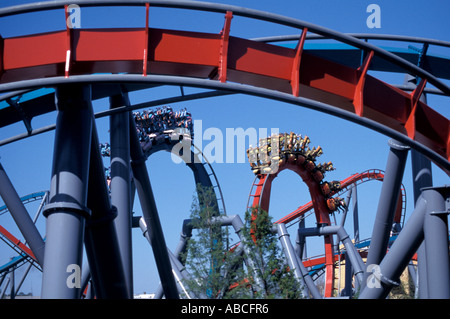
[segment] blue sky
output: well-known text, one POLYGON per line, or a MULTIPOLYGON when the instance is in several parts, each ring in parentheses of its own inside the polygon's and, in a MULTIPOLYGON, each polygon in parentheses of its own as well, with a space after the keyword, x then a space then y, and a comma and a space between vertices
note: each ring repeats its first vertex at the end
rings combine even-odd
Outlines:
MULTIPOLYGON (((336 170, 327 174, 326 180, 341 180, 355 173, 371 169, 385 169, 388 152, 388 137, 344 120, 304 108, 274 101, 245 95, 231 95, 223 97, 172 104, 173 109, 188 108, 195 120, 202 120, 203 129, 218 128, 225 134, 226 128, 277 128, 281 132, 294 132, 311 137, 311 146, 322 146, 324 153, 317 161, 332 161, 336 170)), ((231 4, 275 13, 303 20, 342 32, 394 34, 432 38, 450 41, 448 18, 450 2, 434 0, 430 1, 325 0, 311 1, 248 1, 210 1, 217 3, 231 4), (381 9, 381 29, 369 29, 366 24, 368 4, 377 3, 381 9)), ((173 164, 168 153, 156 153, 147 161, 148 169, 168 247, 173 250, 177 245, 183 219, 188 218, 194 192, 193 175, 184 164, 173 164)), ((1 147, 0 160, 21 196, 49 188, 54 132, 44 134, 1 147)), ((254 177, 247 163, 213 163, 213 167, 221 185, 228 214, 239 214, 243 216, 254 177)), ((224 18, 222 14, 192 12, 181 10, 150 8, 150 27, 219 33, 223 25, 224 18)), ((283 172, 275 181, 272 190, 270 212, 275 220, 289 213, 310 200, 307 188, 293 172, 283 172)), ((28 14, 21 17, 0 18, 0 34, 5 37, 63 29, 65 25, 62 10, 43 14, 28 14)), ((127 8, 101 9, 82 10, 82 28, 111 27, 138 27, 144 25, 144 8, 127 8)), ((157 288, 158 280, 151 249, 139 230, 135 228, 133 239, 134 247, 135 293, 152 292, 157 288)), ((361 238, 370 237, 381 187, 381 182, 369 182, 358 187, 361 238)), ((231 35, 248 38, 287 34, 298 34, 298 30, 243 18, 234 17, 231 26, 231 35)), ((130 94, 132 104, 181 94, 178 87, 165 87, 130 94)), ((428 103, 446 117, 450 118, 450 106, 448 98, 429 96, 428 103)), ((411 163, 408 159, 403 183, 407 189, 407 217, 412 212, 413 206, 411 183, 411 163)), ((23 291, 40 294, 39 273, 33 269, 31 278, 24 284, 23 291)), ((0 129, 0 140, 24 132, 23 124, 19 124, 0 129)), ((99 119, 98 124, 100 142, 109 142, 108 119, 99 119)), ((49 114, 32 120, 33 127, 37 128, 54 122, 56 114, 49 114)), ((435 185, 449 184, 448 176, 433 165, 433 177, 435 185)), ((402 84, 404 75, 376 73, 378 77, 393 84, 402 84)), ((313 255, 322 253, 323 240, 312 240, 307 250, 313 255)), ((0 224, 21 238, 11 219, 1 214, 0 224)), ((0 265, 13 256, 10 248, 0 245, 0 265)), ((450 57, 450 50, 431 46, 428 53, 450 57)), ((109 108, 107 100, 94 101, 94 112, 109 108)), ((32 2, 1 0, 0 7, 32 2)), ((352 219, 348 218, 345 226, 349 234, 353 232, 352 219)), ((406 49, 409 43, 397 43, 388 45, 406 49)), ((44 233, 45 219, 39 218, 39 229, 44 233)), ((32 216, 36 208, 36 203, 27 206, 32 216)), ((139 205, 136 201, 134 209, 136 215, 141 216, 139 205)), ((185 88, 185 93, 198 92, 198 89, 185 88)), ((309 218, 306 225, 314 226, 314 220, 309 218)), ((204 140, 203 147, 210 141, 204 140)), ((290 229, 294 235, 295 226, 290 229)), ((386 43, 373 42, 382 45, 386 43)))

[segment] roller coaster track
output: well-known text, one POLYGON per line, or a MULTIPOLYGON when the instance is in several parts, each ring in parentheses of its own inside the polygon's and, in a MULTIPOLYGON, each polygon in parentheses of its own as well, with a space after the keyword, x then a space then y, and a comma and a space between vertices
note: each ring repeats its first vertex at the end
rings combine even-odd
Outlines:
MULTIPOLYGON (((326 105, 332 104, 331 114, 353 121, 398 139, 418 149, 428 156, 446 171, 450 171, 449 120, 419 100, 427 83, 432 84, 444 94, 449 96, 450 88, 426 70, 392 53, 353 37, 302 21, 264 12, 232 6, 186 1, 87 1, 79 0, 69 2, 84 7, 104 5, 124 5, 141 7, 148 12, 150 7, 171 7, 225 13, 224 28, 217 34, 157 29, 148 27, 129 29, 70 29, 43 34, 2 39, 0 92, 33 89, 39 87, 81 82, 100 83, 168 84, 189 85, 231 91, 238 91, 299 104, 326 112, 331 110, 326 105), (233 16, 241 16, 303 29, 295 49, 230 36, 231 21, 233 16), (362 51, 365 59, 356 69, 303 51, 307 32, 337 40, 362 51), (410 94, 366 74, 372 65, 377 65, 381 59, 395 65, 394 73, 401 69, 422 79, 417 88, 410 94), (100 72, 117 74, 106 75, 94 74, 100 72), (240 83, 239 87, 234 86, 231 82, 240 83)), ((30 12, 62 8, 70 3, 65 1, 25 5, 0 10, 0 17, 30 12)), ((27 110, 27 106, 13 101, 11 107, 4 110, 5 118, 16 121, 24 120, 28 126, 30 118, 45 110, 27 110)))
MULTIPOLYGON (((213 168, 208 160, 200 149, 196 145, 189 141, 191 144, 190 150, 191 152, 190 160, 186 164, 192 171, 194 175, 195 183, 201 185, 205 187, 212 187, 216 195, 216 198, 219 209, 226 215, 226 209, 225 202, 223 198, 223 193, 218 179, 213 168)), ((145 152, 148 156, 160 150, 171 152, 174 146, 179 143, 177 138, 174 138, 169 144, 165 144, 162 148, 158 149, 152 149, 145 152)))
MULTIPOLYGON (((0 127, 22 121, 27 131, 23 135, 3 141, 1 145, 52 129, 56 126, 34 130, 31 123, 33 117, 57 110, 54 91, 66 85, 89 84, 92 88, 92 99, 98 99, 119 92, 126 92, 163 85, 194 87, 213 90, 207 93, 173 98, 180 100, 240 93, 267 98, 317 110, 358 124, 391 137, 421 152, 446 172, 450 174, 450 123, 448 119, 420 100, 428 85, 434 86, 436 93, 450 97, 450 88, 442 80, 450 77, 447 67, 435 71, 438 65, 448 65, 449 60, 429 58, 425 52, 428 45, 449 45, 435 40, 419 39, 415 42, 424 44, 424 49, 417 55, 418 61, 411 59, 411 55, 397 54, 361 40, 365 38, 344 34, 306 22, 265 12, 233 6, 194 1, 96 0, 80 0, 43 2, 0 9, 0 18, 32 12, 61 10, 61 21, 67 21, 67 5, 74 4, 81 7, 116 6, 140 7, 146 14, 145 28, 105 29, 69 29, 0 39, 0 93, 6 93, 1 96, 0 115, 0 127), (155 7, 178 8, 224 14, 223 28, 216 33, 195 32, 149 28, 148 11, 155 7), (236 16, 254 19, 301 30, 294 47, 271 44, 261 40, 239 38, 231 35, 232 18, 236 16), (412 74, 418 80, 417 87, 400 89, 368 74, 371 69, 412 74), (309 50, 305 42, 310 40, 309 33, 340 42, 359 54, 350 61, 348 51, 309 50)), ((294 170, 309 185, 317 223, 329 224, 330 196, 326 201, 319 182, 310 170, 294 163, 286 162, 279 168, 294 170)), ((254 199, 260 196, 259 206, 268 208, 269 196, 264 196, 264 189, 270 193, 271 182, 276 174, 259 174, 254 199)), ((325 264, 327 275, 325 296, 331 296, 333 262, 332 239, 328 234, 325 238, 325 264)), ((352 183, 362 182, 361 176, 351 176, 352 183)), ((127 106, 114 111, 118 112, 129 111, 132 107, 127 106)), ((351 184, 349 179, 341 184, 351 184)), ((213 172, 205 175, 216 177, 213 172)))
MULTIPOLYGON (((336 195, 340 195, 348 190, 351 186, 355 185, 355 186, 368 181, 375 180, 382 181, 384 177, 384 173, 382 170, 374 169, 360 173, 356 173, 343 180, 340 182, 341 190, 337 192, 333 192, 332 196, 336 195)), ((291 213, 279 219, 274 223, 283 223, 287 224, 298 218, 314 208, 312 202, 309 202, 301 206, 291 213)), ((406 193, 404 187, 402 187, 401 192, 401 200, 399 203, 395 216, 394 221, 403 224, 404 220, 406 193)), ((255 182, 252 184, 255 185, 255 182)), ((251 192, 252 195, 252 189, 251 192)))
MULTIPOLYGON (((0 267, 0 273, 7 271, 12 267, 20 266, 27 262, 32 262, 35 266, 37 265, 35 256, 31 250, 26 244, 22 242, 4 227, 0 225, 0 239, 6 243, 10 247, 19 255, 14 257, 11 261, 5 264, 0 267)), ((23 204, 27 204, 41 199, 41 208, 42 208, 48 192, 44 191, 29 194, 20 198, 23 204)), ((0 207, 0 215, 2 215, 9 212, 9 211, 6 205, 0 207)))
POLYGON ((170 152, 184 160, 186 164, 193 172, 196 185, 200 184, 204 187, 212 187, 215 193, 218 206, 221 211, 226 215, 226 208, 223 193, 218 179, 212 166, 201 150, 194 144, 191 138, 193 133, 183 134, 178 133, 173 130, 169 130, 162 134, 163 139, 155 139, 153 142, 141 143, 142 149, 146 157, 147 158, 159 151, 165 151, 170 152), (184 142, 189 144, 190 155, 187 157, 182 154, 184 142), (177 143, 180 147, 181 145, 179 154, 173 153, 174 147, 177 143))
MULTIPOLYGON (((272 182, 280 172, 286 169, 291 170, 298 174, 308 187, 312 200, 286 216, 275 222, 286 224, 303 215, 311 209, 315 210, 317 224, 332 224, 328 216, 343 202, 337 195, 347 191, 350 186, 371 180, 383 180, 385 174, 380 170, 369 170, 365 172, 354 174, 338 183, 334 182, 330 183, 324 181, 326 168, 332 167, 332 163, 316 164, 316 159, 323 152, 320 146, 312 149, 308 147, 310 140, 308 136, 302 137, 291 132, 290 134, 283 134, 260 140, 258 147, 249 149, 247 153, 251 167, 256 176, 251 188, 246 208, 256 214, 255 208, 259 207, 265 211, 269 212, 269 206, 272 182)), ((314 266, 320 264, 325 264, 326 271, 325 296, 331 297, 334 284, 334 268, 336 256, 332 248, 332 236, 325 237, 325 257, 308 261, 307 265, 314 266)), ((400 223, 405 207, 405 192, 403 186, 398 203, 394 221, 400 223)))
MULTIPOLYGON (((331 225, 330 214, 343 204, 342 199, 331 197, 331 191, 340 189, 339 185, 331 186, 325 191, 324 186, 333 185, 324 180, 326 171, 333 170, 333 166, 331 162, 320 164, 316 164, 316 160, 323 152, 320 146, 309 149, 310 138, 307 136, 302 136, 291 132, 290 134, 284 133, 267 138, 260 139, 258 147, 254 148, 250 148, 247 152, 249 162, 258 181, 252 185, 252 191, 256 185, 254 194, 250 194, 249 199, 253 199, 251 204, 247 204, 247 209, 252 211, 253 221, 256 217, 258 207, 264 211, 269 212, 270 194, 273 180, 277 177, 280 172, 286 169, 291 170, 299 175, 308 187, 314 209, 317 224, 322 225, 331 225)), ((331 297, 334 284, 334 265, 333 240, 332 236, 326 235, 324 239, 326 272, 325 297, 331 297)))

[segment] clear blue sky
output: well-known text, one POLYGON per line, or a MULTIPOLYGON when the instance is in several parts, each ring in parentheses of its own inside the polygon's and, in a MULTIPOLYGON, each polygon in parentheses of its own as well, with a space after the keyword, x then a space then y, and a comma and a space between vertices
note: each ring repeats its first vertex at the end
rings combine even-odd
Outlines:
MULTIPOLYGON (((173 104, 174 109, 188 108, 194 119, 202 119, 204 130, 211 127, 218 128, 225 134, 225 128, 277 128, 281 132, 293 132, 311 137, 311 146, 322 146, 324 153, 317 161, 333 161, 336 170, 327 174, 326 180, 341 180, 355 173, 375 168, 384 169, 386 164, 389 138, 355 124, 311 110, 270 100, 242 95, 231 96, 173 104)), ((211 1, 267 11, 310 22, 342 32, 394 34, 433 38, 450 41, 448 17, 450 2, 441 0, 423 1, 350 0, 284 1, 249 1, 211 1), (368 29, 366 7, 373 2, 381 7, 381 29, 368 29)), ((169 153, 159 153, 152 156, 147 163, 168 247, 173 250, 177 245, 183 219, 188 218, 194 192, 193 175, 184 164, 177 165, 172 162, 169 153)), ((18 142, 0 148, 1 162, 21 196, 49 188, 54 131, 18 142)), ((228 214, 239 214, 243 216, 254 177, 247 163, 214 163, 213 167, 220 181, 228 214)), ((222 14, 200 13, 177 10, 150 8, 150 27, 218 33, 222 28, 224 19, 222 14)), ((293 172, 283 172, 276 180, 272 189, 270 212, 275 220, 289 213, 310 200, 307 188, 293 172)), ((12 17, 0 19, 0 34, 5 37, 56 30, 65 28, 63 11, 42 14, 28 14, 18 18, 12 17)), ((138 27, 144 25, 144 9, 82 9, 82 28, 111 27, 138 27)), ((134 264, 135 270, 135 293, 152 292, 157 288, 158 280, 151 249, 137 228, 133 238, 135 250, 134 264)), ((369 182, 358 188, 361 238, 370 237, 378 201, 381 182, 369 182)), ((296 30, 236 17, 232 20, 231 35, 248 38, 264 36, 300 33, 296 30)), ((179 87, 166 87, 132 94, 130 101, 134 104, 161 97, 167 97, 179 94, 179 87)), ((428 96, 429 104, 446 117, 450 118, 450 106, 448 98, 428 96)), ((410 159, 403 179, 407 190, 407 217, 411 213, 413 206, 411 183, 410 159)), ((23 285, 23 291, 40 294, 39 274, 33 269, 33 276, 23 285)), ((24 132, 23 124, 19 124, 0 129, 0 140, 24 132)), ((108 119, 98 120, 100 142, 109 142, 108 119)), ((433 165, 434 185, 449 184, 448 176, 433 165)), ((32 120, 33 127, 37 128, 54 122, 55 114, 51 114, 32 120)), ((375 74, 384 80, 393 84, 402 84, 404 75, 375 74)), ((20 234, 7 216, 1 215, 0 223, 20 238, 20 234)), ((0 246, 0 264, 4 263, 14 254, 5 244, 0 246)), ((321 254, 323 240, 312 241, 307 250, 312 254, 321 254)), ((450 51, 430 46, 429 53, 450 57, 450 51)), ((95 112, 108 108, 107 100, 94 101, 95 112)), ((0 7, 32 2, 24 1, 1 0, 0 7)), ((349 234, 353 232, 352 218, 348 218, 346 225, 349 234)), ((45 220, 40 217, 39 228, 44 232, 45 220)), ((134 210, 136 215, 142 215, 137 201, 134 210)), ((409 43, 401 43, 394 45, 405 50, 409 43)), ((33 216, 37 205, 28 205, 33 216)), ((306 226, 314 226, 314 220, 310 218, 306 226)), ((199 91, 187 88, 186 93, 199 91)), ((210 142, 205 140, 203 146, 210 142)))

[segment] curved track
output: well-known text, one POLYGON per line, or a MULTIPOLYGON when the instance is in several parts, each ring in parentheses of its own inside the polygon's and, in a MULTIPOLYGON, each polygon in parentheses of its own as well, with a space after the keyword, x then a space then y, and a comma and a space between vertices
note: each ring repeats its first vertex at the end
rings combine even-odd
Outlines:
MULTIPOLYGON (((449 121, 418 99, 428 82, 446 94, 450 94, 450 89, 437 78, 425 70, 394 54, 355 38, 298 20, 238 7, 186 1, 149 1, 152 7, 178 7, 206 11, 226 13, 224 27, 219 34, 167 30, 148 28, 148 20, 144 29, 121 29, 97 30, 69 29, 62 31, 3 40, 0 92, 56 85, 74 81, 103 82, 138 82, 169 83, 168 78, 155 75, 164 75, 201 78, 220 83, 232 82, 254 86, 290 95, 301 102, 313 101, 333 106, 333 113, 361 124, 401 138, 405 142, 424 151, 448 171, 449 149, 449 121), (303 29, 296 50, 231 36, 230 31, 233 14, 303 29), (350 45, 361 50, 361 54, 366 57, 363 63, 355 69, 308 53, 303 50, 307 32, 312 32, 350 45), (366 74, 371 65, 377 63, 379 58, 395 65, 394 72, 400 68, 423 79, 416 90, 409 94, 366 74), (99 73, 116 73, 112 76, 83 78, 83 75, 99 73), (143 78, 132 77, 131 74, 141 74, 143 78), (35 52, 31 57, 26 52, 35 52), (118 46, 128 50, 117 50, 118 46)), ((0 10, 0 17, 32 11, 41 11, 63 7, 65 2, 58 1, 48 4, 18 6, 0 10)), ((126 1, 127 6, 141 6, 148 11, 147 1, 126 1)), ((98 6, 98 1, 72 1, 82 6, 98 6)), ((205 82, 189 81, 194 86, 209 86, 205 82)), ((101 1, 102 4, 121 5, 120 1, 101 1)), ((233 90, 233 86, 219 85, 219 88, 233 90)))
MULTIPOLYGON (((291 132, 290 134, 283 134, 260 140, 258 148, 249 148, 248 153, 249 162, 255 174, 259 180, 252 185, 256 187, 255 193, 250 195, 253 199, 252 205, 248 209, 253 209, 259 207, 263 210, 269 212, 270 193, 273 180, 275 179, 280 172, 286 169, 291 170, 299 175, 308 187, 316 217, 316 221, 318 225, 331 225, 329 214, 343 204, 343 200, 338 198, 333 198, 330 196, 332 191, 340 190, 340 184, 324 182, 325 172, 333 169, 332 163, 316 164, 316 158, 322 154, 322 150, 320 146, 311 150, 308 146, 310 142, 309 137, 305 136, 297 135, 291 132)), ((324 236, 326 267, 325 297, 332 297, 333 280, 334 276, 333 239, 331 235, 324 236)))
MULTIPOLYGON (((339 182, 340 184, 340 190, 334 191, 329 196, 340 195, 348 190, 352 186, 360 184, 370 180, 375 180, 382 181, 384 177, 384 172, 381 170, 370 170, 360 173, 356 173, 345 179, 339 182)), ((279 219, 274 223, 283 223, 287 224, 298 218, 302 216, 309 211, 314 208, 312 202, 308 202, 297 209, 291 213, 279 219)), ((401 199, 399 199, 399 203, 395 214, 394 221, 403 225, 404 223, 405 207, 406 195, 404 187, 402 187, 401 194, 401 199)), ((256 182, 257 177, 255 177, 256 182)), ((252 184, 255 185, 255 182, 252 184)))

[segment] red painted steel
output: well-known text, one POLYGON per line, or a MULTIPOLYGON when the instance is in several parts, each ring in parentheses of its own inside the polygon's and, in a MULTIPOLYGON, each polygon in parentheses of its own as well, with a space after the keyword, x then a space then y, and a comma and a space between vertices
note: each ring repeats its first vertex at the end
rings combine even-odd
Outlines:
POLYGON ((231 13, 227 13, 224 31, 220 34, 143 28, 135 29, 72 29, 70 33, 71 49, 67 46, 67 31, 63 31, 4 39, 2 48, 3 62, 0 83, 5 83, 27 79, 68 75, 65 71, 67 54, 70 49, 70 74, 115 73, 122 72, 138 74, 163 74, 216 79, 230 81, 272 89, 320 101, 351 112, 355 112, 354 100, 358 105, 356 113, 363 112, 362 116, 373 120, 411 137, 450 160, 450 127, 449 120, 420 101, 416 101, 415 97, 364 73, 367 65, 361 70, 355 69, 300 51, 301 45, 294 49, 228 36, 228 45, 225 46, 225 34, 228 29, 231 13), (299 63, 300 58, 298 88, 293 73, 299 63), (142 58, 148 43, 148 50, 143 72, 142 58), (407 120, 413 118, 415 125, 407 125, 407 120), (355 100, 355 91, 359 97, 355 100), (147 62, 147 73, 145 68, 147 62))
POLYGON ((30 248, 29 248, 23 243, 8 231, 2 226, 0 224, 0 233, 6 238, 15 246, 19 248, 23 253, 27 254, 27 255, 35 260, 37 260, 36 259, 30 248))
MULTIPOLYGON (((296 210, 275 222, 276 223, 287 223, 299 217, 314 208, 316 216, 317 223, 322 223, 330 225, 329 212, 328 208, 319 184, 314 178, 310 172, 298 165, 285 163, 278 170, 277 174, 261 175, 257 182, 252 185, 256 187, 254 193, 249 195, 253 198, 252 207, 259 207, 265 211, 269 211, 271 186, 273 181, 282 170, 289 169, 297 173, 308 186, 311 195, 312 201, 300 207, 296 210)), ((314 265, 321 264, 325 264, 326 271, 325 284, 325 296, 330 298, 333 294, 334 280, 334 264, 337 258, 333 253, 333 242, 331 236, 324 236, 325 257, 318 260, 314 260, 314 265)), ((384 174, 378 170, 372 170, 361 173, 357 173, 341 181, 341 188, 343 189, 360 181, 369 180, 378 180, 382 181, 384 178, 384 174)), ((400 222, 402 210, 402 194, 400 194, 394 219, 395 222, 400 222)), ((312 261, 308 263, 304 263, 306 268, 312 261)))
POLYGON ((220 48, 219 69, 219 82, 225 83, 227 79, 228 57, 229 37, 231 25, 231 20, 233 16, 232 12, 228 11, 225 16, 225 23, 223 28, 221 32, 221 44, 220 48))
POLYGON ((149 25, 149 3, 146 3, 146 19, 144 35, 144 42, 143 61, 143 70, 142 72, 143 76, 147 76, 148 58, 148 45, 149 25))
POLYGON ((304 28, 301 35, 299 42, 297 46, 295 56, 293 62, 291 76, 291 80, 292 94, 297 97, 299 96, 300 78, 300 67, 302 54, 305 41, 308 30, 307 28, 304 28))
MULTIPOLYGON (((382 181, 384 178, 384 174, 377 170, 372 170, 361 173, 357 173, 345 179, 340 182, 342 190, 356 183, 367 179, 370 180, 378 180, 382 181)), ((301 206, 291 213, 283 217, 274 223, 284 223, 286 224, 305 214, 307 212, 314 208, 312 201, 301 206)), ((402 211, 402 199, 400 196, 394 221, 396 222, 400 222, 401 215, 402 211)), ((332 192, 331 196, 335 194, 332 192)), ((402 196, 402 194, 399 195, 402 196)))
POLYGON ((374 55, 374 51, 371 51, 367 56, 364 61, 362 65, 358 69, 358 71, 361 71, 357 84, 355 88, 355 91, 353 103, 355 107, 355 113, 360 116, 363 116, 363 112, 364 102, 363 95, 365 80, 370 63, 374 55))
MULTIPOLYGON (((280 172, 286 169, 292 170, 299 175, 308 187, 312 201, 316 218, 318 224, 330 225, 331 224, 329 216, 330 212, 320 186, 320 184, 309 170, 302 165, 292 164, 286 161, 284 164, 280 165, 276 174, 265 175, 261 175, 254 194, 253 199, 252 207, 259 207, 263 210, 269 212, 270 193, 273 180, 277 177, 280 172)), ((330 297, 333 295, 334 277, 333 239, 334 238, 329 235, 324 236, 325 256, 326 277, 324 297, 330 297)))

